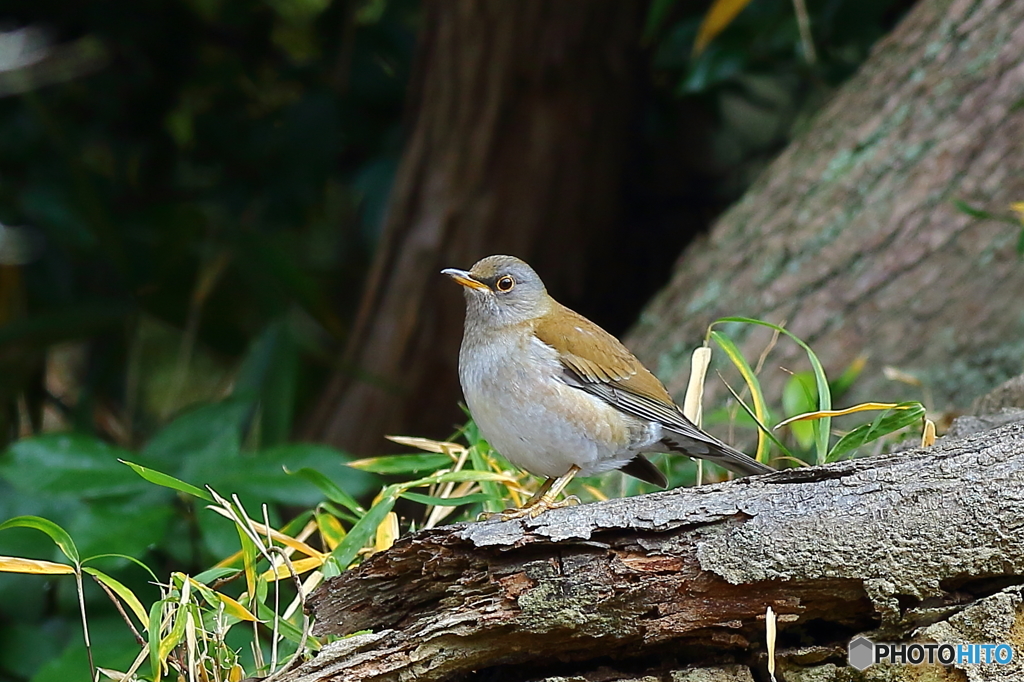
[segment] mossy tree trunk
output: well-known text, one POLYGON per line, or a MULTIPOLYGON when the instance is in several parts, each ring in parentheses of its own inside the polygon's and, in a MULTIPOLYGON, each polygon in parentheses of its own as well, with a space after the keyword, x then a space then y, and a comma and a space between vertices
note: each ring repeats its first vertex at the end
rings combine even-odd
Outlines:
MULTIPOLYGON (((716 223, 707 238, 692 245, 679 260, 672 281, 648 307, 627 342, 678 396, 685 390, 690 351, 702 341, 708 323, 723 315, 746 315, 782 324, 808 342, 831 371, 838 371, 863 353, 869 362, 849 399, 922 398, 918 390, 886 380, 881 370, 887 364, 914 374, 923 381, 934 408, 967 407, 973 398, 1024 367, 1024 264, 1015 251, 1021 227, 972 217, 957 208, 955 201, 1007 216, 1011 202, 1024 201, 1024 3, 1007 0, 933 0, 919 2, 893 33, 879 43, 861 70, 842 87, 805 132, 786 149, 739 202, 716 223)), ((762 376, 775 396, 788 374, 779 368, 802 369, 800 350, 782 341, 762 376)), ((756 333, 744 340, 747 357, 756 358, 768 342, 768 334, 756 333)))

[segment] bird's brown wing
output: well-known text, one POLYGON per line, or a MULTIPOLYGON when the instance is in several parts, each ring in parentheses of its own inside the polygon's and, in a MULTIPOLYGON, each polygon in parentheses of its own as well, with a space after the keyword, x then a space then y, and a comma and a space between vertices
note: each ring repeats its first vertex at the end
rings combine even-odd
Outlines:
POLYGON ((626 413, 642 419, 659 422, 669 432, 663 441, 672 449, 696 457, 703 457, 745 475, 763 473, 772 469, 735 450, 700 429, 685 417, 664 386, 633 354, 614 337, 581 315, 556 303, 561 308, 555 316, 550 314, 538 319, 535 328, 537 338, 557 351, 566 371, 568 382, 606 401, 626 413))
POLYGON ((607 401, 625 412, 644 419, 658 421, 695 439, 712 438, 703 433, 684 416, 662 383, 617 339, 589 320, 562 305, 559 314, 545 316, 536 323, 535 332, 538 339, 556 350, 562 362, 572 374, 579 387, 607 401))
POLYGON ((675 407, 673 400, 664 385, 623 345, 613 336, 583 316, 557 303, 560 308, 557 314, 550 314, 538 319, 535 329, 537 338, 557 351, 563 364, 574 372, 584 383, 612 384, 627 393, 648 398, 652 401, 675 407))

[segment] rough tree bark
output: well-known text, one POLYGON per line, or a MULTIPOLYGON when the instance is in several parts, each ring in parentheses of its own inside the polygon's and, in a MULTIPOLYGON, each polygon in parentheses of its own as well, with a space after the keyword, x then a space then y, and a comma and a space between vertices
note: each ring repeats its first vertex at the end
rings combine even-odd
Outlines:
MULTIPOLYGON (((532 520, 468 523, 414 534, 321 587, 312 600, 320 633, 346 634, 371 630, 336 642, 287 677, 292 682, 467 679, 537 680, 559 674, 574 680, 671 679, 766 680, 765 613, 770 606, 779 617, 778 655, 784 680, 854 680, 844 663, 850 637, 865 632, 876 641, 1001 642, 1024 646, 1024 422, 958 440, 945 439, 933 448, 775 473, 766 476, 552 511, 532 520)), ((857 679, 1024 680, 1024 665, 1019 656, 1012 666, 873 668, 857 679)))
POLYGON ((490 253, 515 253, 547 273, 551 289, 568 293, 582 286, 584 274, 614 219, 634 83, 643 5, 635 0, 526 0, 514 2, 430 0, 424 3, 424 31, 411 105, 414 119, 392 195, 384 232, 346 355, 348 369, 331 380, 303 434, 360 453, 377 451, 385 444, 381 436, 398 426, 418 435, 434 434, 458 420, 457 352, 462 326, 461 292, 440 281, 439 269, 452 266, 465 267, 490 253))
MULTIPOLYGON (((708 239, 693 245, 679 261, 671 282, 648 307, 627 342, 678 395, 685 390, 690 350, 701 342, 708 322, 724 315, 746 315, 788 324, 788 328, 809 342, 830 369, 838 370, 863 353, 870 361, 850 400, 907 397, 908 387, 887 382, 879 370, 889 364, 918 375, 930 389, 935 408, 963 407, 994 384, 1021 371, 1024 354, 1024 266, 1014 249, 1021 228, 971 217, 954 207, 955 199, 1005 216, 1011 202, 1024 198, 1024 3, 1010 0, 933 0, 919 3, 817 117, 812 126, 783 152, 745 196, 715 224, 708 239)), ((763 377, 775 388, 788 376, 777 365, 797 366, 797 350, 781 345, 763 377)), ((756 333, 746 340, 746 349, 753 358, 766 346, 766 336, 756 333)))

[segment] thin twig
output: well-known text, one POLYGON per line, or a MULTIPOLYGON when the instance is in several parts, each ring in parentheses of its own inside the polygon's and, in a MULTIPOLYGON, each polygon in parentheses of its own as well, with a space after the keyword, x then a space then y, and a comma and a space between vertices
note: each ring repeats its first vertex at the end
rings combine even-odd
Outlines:
MULTIPOLYGON (((754 369, 754 374, 759 375, 767 358, 767 357, 777 344, 780 334, 780 329, 774 329, 772 337, 761 354, 754 369)), ((785 327, 786 322, 784 321, 777 326, 781 327, 785 327)))
POLYGON ((135 627, 130 618, 124 609, 120 601, 109 587, 97 578, 92 576, 95 582, 100 586, 110 599, 121 616, 133 634, 137 642, 141 646, 147 646, 147 641, 141 635, 135 627))
POLYGON ((98 672, 94 664, 85 605, 83 581, 81 568, 76 565, 75 569, 76 583, 82 623, 83 629, 84 642, 87 653, 91 676, 90 679, 93 682, 98 682, 98 672))
POLYGON ((802 45, 805 58, 808 64, 812 65, 816 63, 816 53, 810 28, 810 21, 805 2, 805 0, 793 0, 802 45))
MULTIPOLYGON (((269 672, 273 673, 277 666, 279 638, 280 580, 274 580, 274 618, 272 639, 271 660, 269 672)), ((274 546, 270 532, 271 526, 269 518, 268 506, 265 502, 261 507, 264 523, 267 533, 267 540, 268 554, 278 554, 290 566, 290 561, 286 552, 274 546)), ((270 567, 276 573, 275 561, 271 560, 270 567)))

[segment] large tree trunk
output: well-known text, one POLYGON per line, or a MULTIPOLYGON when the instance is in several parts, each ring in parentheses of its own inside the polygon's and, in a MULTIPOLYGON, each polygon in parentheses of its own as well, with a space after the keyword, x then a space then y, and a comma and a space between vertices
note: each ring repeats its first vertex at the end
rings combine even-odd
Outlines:
MULTIPOLYGON (((680 668, 706 668, 703 680, 766 680, 765 614, 769 606, 778 616, 777 652, 784 680, 851 681, 845 647, 860 632, 876 641, 1009 642, 1020 648, 1024 635, 1024 422, 959 440, 946 440, 932 448, 817 467, 547 512, 536 519, 462 524, 416 533, 324 585, 312 597, 317 632, 348 635, 365 629, 373 632, 338 641, 286 677, 294 682, 373 681, 487 679, 523 681, 562 675, 574 680, 683 679, 680 668)), ((1000 680, 1024 679, 1024 662, 1017 658, 1012 666, 957 666, 962 670, 874 669, 864 679, 949 679, 1000 680)))
MULTIPOLYGON (((926 384, 937 408, 961 407, 1002 379, 1021 371, 1024 354, 1024 265, 1014 251, 1020 227, 972 218, 956 208, 955 199, 1005 216, 1012 201, 1024 201, 1024 2, 1009 0, 922 0, 824 109, 809 130, 787 148, 740 201, 717 222, 708 238, 691 246, 679 262, 671 282, 649 306, 627 342, 679 396, 686 386, 690 350, 700 343, 709 322, 723 315, 746 315, 782 323, 810 344, 830 369, 838 370, 863 353, 870 358, 850 400, 906 396, 912 389, 885 380, 880 369, 888 364, 915 374, 926 384)), ((763 376, 775 390, 788 375, 777 368, 799 369, 798 349, 781 344, 763 376)), ((747 357, 756 357, 766 345, 767 335, 753 334, 746 341, 747 357)))
POLYGON ((332 378, 304 434, 360 453, 380 450, 383 435, 399 426, 420 436, 459 421, 456 360, 462 325, 461 292, 440 279, 439 269, 449 266, 467 267, 490 253, 511 253, 529 260, 549 276, 549 288, 564 292, 582 288, 585 270, 603 248, 602 240, 614 220, 634 82, 642 4, 637 1, 603 0, 443 1, 426 1, 419 70, 411 103, 414 119, 393 192, 384 232, 346 356, 347 370, 332 378))

